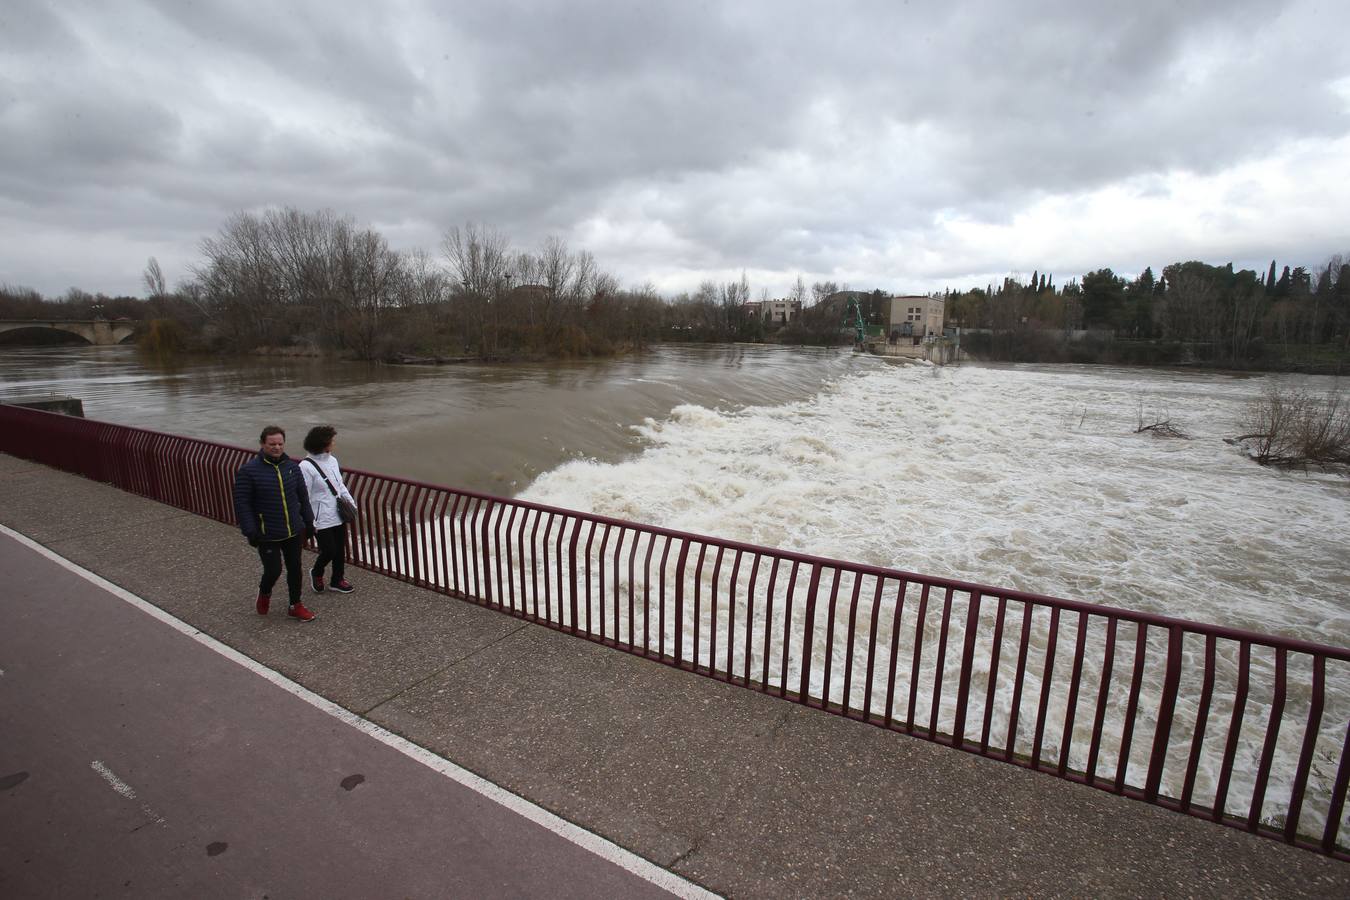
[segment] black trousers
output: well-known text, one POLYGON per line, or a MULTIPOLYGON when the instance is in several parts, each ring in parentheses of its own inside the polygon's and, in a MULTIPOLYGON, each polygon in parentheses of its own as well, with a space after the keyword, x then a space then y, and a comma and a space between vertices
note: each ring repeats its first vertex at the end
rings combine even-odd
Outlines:
POLYGON ((331 562, 332 567, 331 582, 341 582, 345 577, 345 545, 346 529, 344 522, 335 526, 318 530, 315 537, 319 552, 310 574, 322 577, 325 567, 331 562))
POLYGON ((302 589, 302 572, 301 551, 304 535, 297 535, 292 538, 280 541, 265 541, 260 543, 257 549, 263 565, 263 572, 259 587, 259 594, 270 595, 281 573, 284 564, 287 576, 287 584, 290 605, 300 601, 302 589))

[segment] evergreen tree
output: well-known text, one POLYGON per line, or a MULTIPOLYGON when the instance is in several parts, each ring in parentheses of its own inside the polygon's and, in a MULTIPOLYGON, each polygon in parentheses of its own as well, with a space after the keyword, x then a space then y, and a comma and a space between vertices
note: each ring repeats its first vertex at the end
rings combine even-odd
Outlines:
POLYGON ((1320 298, 1325 299, 1330 297, 1333 292, 1333 276, 1331 264, 1328 264, 1327 268, 1319 273, 1317 284, 1315 290, 1315 294, 1320 298))
POLYGON ((1153 303, 1156 286, 1151 267, 1147 267, 1126 289, 1126 308, 1123 320, 1127 333, 1132 337, 1138 339, 1147 339, 1153 337, 1153 303))
POLYGON ((1119 313, 1123 305, 1125 282, 1108 267, 1085 275, 1082 280, 1082 302, 1085 328, 1104 328, 1115 327, 1118 323, 1119 313))
POLYGON ((1287 264, 1283 269, 1282 273, 1278 280, 1275 284, 1273 293, 1275 297, 1280 298, 1289 296, 1291 286, 1290 282, 1291 276, 1290 268, 1287 264))
POLYGON ((1311 275, 1304 266, 1298 266, 1290 272, 1286 267, 1286 276, 1288 280, 1290 293, 1295 296, 1304 297, 1309 296, 1312 292, 1312 284, 1311 275))

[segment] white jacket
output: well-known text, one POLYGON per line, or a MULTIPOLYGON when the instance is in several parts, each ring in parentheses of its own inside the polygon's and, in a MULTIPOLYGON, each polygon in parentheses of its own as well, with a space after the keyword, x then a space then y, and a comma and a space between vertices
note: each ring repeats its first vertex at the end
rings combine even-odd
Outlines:
POLYGON ((315 468, 316 462, 339 495, 354 503, 354 499, 343 482, 339 464, 336 458, 330 453, 311 454, 298 465, 304 477, 316 529, 331 528, 342 523, 334 495, 315 468))

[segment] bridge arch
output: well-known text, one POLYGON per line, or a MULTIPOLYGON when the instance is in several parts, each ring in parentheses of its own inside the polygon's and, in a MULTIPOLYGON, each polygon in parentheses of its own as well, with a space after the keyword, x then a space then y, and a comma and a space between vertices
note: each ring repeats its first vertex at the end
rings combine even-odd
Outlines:
POLYGON ((112 321, 101 319, 94 320, 0 320, 0 334, 21 330, 50 330, 73 334, 82 338, 91 345, 102 346, 114 345, 126 342, 135 334, 135 323, 130 321, 112 321))

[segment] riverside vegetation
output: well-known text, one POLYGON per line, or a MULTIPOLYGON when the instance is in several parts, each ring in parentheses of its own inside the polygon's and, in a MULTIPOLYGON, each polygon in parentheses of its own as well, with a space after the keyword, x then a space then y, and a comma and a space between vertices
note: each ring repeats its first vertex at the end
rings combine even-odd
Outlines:
POLYGON ((1350 403, 1346 403, 1344 393, 1336 392, 1320 397, 1300 389, 1271 385, 1262 397, 1252 402, 1241 425, 1246 432, 1230 441, 1240 445, 1259 464, 1306 469, 1312 466, 1350 474, 1350 403))
MULTIPOLYGON (((139 321, 138 342, 155 353, 202 352, 334 353, 370 360, 607 356, 661 341, 757 341, 833 345, 851 342, 851 331, 840 328, 846 296, 858 300, 866 321, 880 322, 884 290, 853 291, 827 280, 808 287, 799 275, 788 296, 804 309, 796 321, 775 327, 747 310, 752 290, 745 276, 728 283, 704 281, 696 291, 663 298, 651 284, 625 288, 585 250, 573 251, 559 238, 548 238, 536 250, 514 250, 505 234, 472 224, 447 230, 436 255, 423 250, 396 251, 379 232, 338 214, 286 208, 234 215, 201 244, 201 258, 173 291, 153 257, 144 270, 146 299, 98 296, 75 288, 52 300, 23 287, 0 286, 0 318, 127 318, 139 321)), ((1057 287, 1049 273, 1007 277, 1000 286, 944 292, 947 324, 963 327, 963 347, 978 357, 992 360, 1159 365, 1194 364, 1216 367, 1339 373, 1350 360, 1350 262, 1337 255, 1316 268, 1271 266, 1265 274, 1193 261, 1168 264, 1157 277, 1149 267, 1131 281, 1102 268, 1057 287)))

